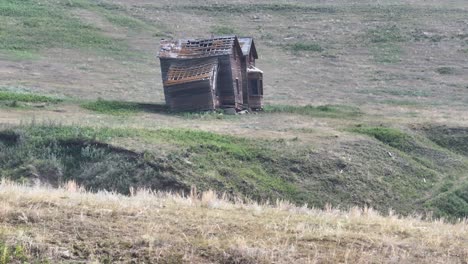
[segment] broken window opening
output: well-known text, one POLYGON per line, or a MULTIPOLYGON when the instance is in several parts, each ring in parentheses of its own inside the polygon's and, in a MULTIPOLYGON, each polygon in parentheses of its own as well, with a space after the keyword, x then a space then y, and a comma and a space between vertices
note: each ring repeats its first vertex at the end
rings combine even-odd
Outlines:
POLYGON ((251 91, 252 95, 256 95, 256 96, 260 95, 259 87, 258 82, 258 80, 256 79, 252 79, 250 80, 249 81, 249 86, 251 87, 251 91))

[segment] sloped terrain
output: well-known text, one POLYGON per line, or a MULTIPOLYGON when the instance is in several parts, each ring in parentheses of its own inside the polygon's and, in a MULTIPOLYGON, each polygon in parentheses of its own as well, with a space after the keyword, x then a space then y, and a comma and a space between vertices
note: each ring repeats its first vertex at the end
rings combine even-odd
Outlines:
POLYGON ((62 0, 1 0, 0 5, 0 178, 16 184, 2 183, 0 190, 0 263, 40 260, 54 262, 96 261, 103 262, 222 262, 227 263, 390 262, 467 263, 465 219, 468 215, 468 20, 467 1, 332 1, 234 1, 62 0), (256 63, 265 73, 265 111, 233 116, 220 112, 170 113, 164 105, 159 62, 156 56, 160 39, 232 34, 254 36, 260 58, 256 63), (192 198, 155 193, 159 191, 188 194, 192 190, 192 198), (59 188, 72 180, 82 187, 71 184, 72 194, 59 188), (225 194, 221 200, 208 190, 225 194), (300 208, 304 204, 326 211, 300 208), (453 224, 445 224, 433 217, 446 219, 453 224), (256 203, 276 204, 276 209, 256 203), (429 222, 409 217, 415 214, 429 222), (394 212, 408 217, 400 220, 394 212), (146 189, 135 197, 136 189, 146 189))
POLYGON ((441 221, 423 221, 416 217, 401 218, 393 214, 384 218, 375 210, 353 208, 348 211, 340 211, 329 207, 325 210, 310 209, 306 207, 297 207, 281 200, 270 206, 253 203, 229 202, 212 192, 184 197, 178 195, 135 190, 131 197, 108 193, 87 193, 71 182, 62 189, 31 188, 3 182, 0 186, 0 196, 2 203, 0 211, 0 244, 3 262, 61 262, 70 263, 96 261, 102 263, 129 262, 176 263, 306 263, 314 262, 333 263, 352 261, 358 263, 464 263, 468 259, 467 222, 448 224, 441 221))
POLYGON ((424 145, 414 136, 389 128, 355 128, 351 131, 362 133, 371 133, 383 143, 368 138, 338 141, 336 146, 316 150, 301 146, 297 140, 281 141, 253 140, 190 130, 171 129, 151 130, 94 128, 58 126, 40 126, 34 125, 6 129, 0 133, 0 165, 3 177, 31 184, 39 182, 56 187, 72 179, 89 190, 110 190, 129 195, 130 188, 147 188, 158 190, 188 192, 193 185, 202 190, 213 190, 256 200, 267 200, 286 199, 296 203, 322 207, 327 203, 344 208, 352 206, 370 206, 385 212, 392 209, 401 214, 436 211, 436 216, 464 217, 468 206, 466 198, 461 194, 460 201, 444 200, 438 197, 434 202, 431 198, 442 193, 463 192, 463 187, 453 185, 457 182, 463 181, 468 164, 465 158, 438 146, 424 145), (144 145, 144 149, 130 149, 120 146, 120 141, 130 138, 144 145), (450 208, 454 202, 458 203, 456 210, 450 208))

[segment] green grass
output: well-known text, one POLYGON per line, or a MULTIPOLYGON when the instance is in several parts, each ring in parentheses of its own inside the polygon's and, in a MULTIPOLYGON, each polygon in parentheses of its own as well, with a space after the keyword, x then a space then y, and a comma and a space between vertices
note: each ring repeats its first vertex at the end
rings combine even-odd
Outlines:
POLYGON ((317 43, 309 43, 305 42, 307 43, 297 43, 291 44, 287 46, 288 49, 294 52, 322 52, 324 49, 317 43))
POLYGON ((0 132, 0 175, 19 181, 27 181, 28 175, 35 173, 54 185, 72 178, 88 188, 114 190, 127 194, 130 186, 144 186, 156 189, 177 189, 188 190, 193 183, 204 189, 214 188, 218 183, 250 197, 261 198, 285 197, 293 199, 296 193, 294 183, 285 181, 283 176, 271 174, 270 166, 265 167, 260 158, 276 154, 252 141, 240 138, 199 131, 174 129, 153 130, 125 129, 116 129, 46 125, 31 125, 0 132), (152 145, 169 144, 176 148, 168 152, 133 152, 105 144, 119 138, 135 138, 152 145), (236 171, 231 169, 242 163, 242 170, 236 171), (193 165, 188 166, 185 160, 190 160, 193 165), (220 176, 228 174, 232 175, 227 178, 220 176), (252 188, 246 187, 247 182, 252 188))
POLYGON ((403 53, 401 46, 394 43, 388 43, 384 42, 386 43, 377 43, 373 46, 372 50, 372 54, 375 61, 379 63, 391 63, 389 64, 397 63, 401 61, 401 57, 403 53))
POLYGON ((25 251, 24 247, 18 245, 16 246, 11 246, 0 240, 0 264, 17 263, 28 263, 28 258, 25 251))
POLYGON ((104 114, 115 115, 122 115, 122 116, 140 113, 143 112, 156 112, 163 113, 168 111, 165 105, 153 104, 145 104, 133 102, 113 101, 99 99, 95 101, 88 102, 81 104, 81 107, 96 112, 104 114))
POLYGON ((3 101, 21 102, 34 103, 58 103, 63 101, 63 99, 55 97, 42 95, 37 95, 37 94, 21 92, 21 93, 17 92, 3 91, 0 90, 0 102, 3 101))
MULTIPOLYGON (((452 148, 453 145, 463 147, 464 140, 458 139, 457 131, 451 133, 443 130, 439 131, 438 128, 432 129, 427 129, 426 133, 430 136, 434 136, 438 133, 448 134, 445 139, 438 142, 439 146, 431 143, 428 138, 408 134, 394 128, 386 127, 377 127, 359 126, 350 129, 350 131, 370 136, 395 149, 390 151, 401 157, 406 157, 406 166, 410 164, 415 168, 406 177, 422 180, 425 184, 427 182, 434 186, 439 186, 430 191, 430 195, 422 200, 423 206, 434 213, 437 217, 447 217, 451 219, 458 217, 466 217, 468 214, 468 185, 465 184, 461 186, 453 183, 457 181, 466 182, 466 173, 468 166, 468 161, 450 151, 459 151, 459 148, 452 148)), ((405 186, 400 186, 401 190, 407 192, 413 192, 417 190, 411 188, 407 190, 405 186)), ((397 180, 394 185, 401 184, 397 180)), ((425 188, 422 184, 420 188, 425 188)), ((419 195, 414 194, 415 198, 419 195)))
POLYGON ((193 112, 170 112, 169 108, 164 104, 152 104, 133 102, 117 101, 113 101, 98 99, 99 100, 82 103, 81 107, 86 109, 92 111, 99 113, 120 116, 126 116, 145 112, 152 113, 170 114, 176 116, 188 119, 211 120, 223 119, 230 118, 236 118, 236 116, 227 116, 223 114, 221 110, 217 111, 193 112))
POLYGON ((215 26, 211 28, 211 33, 218 35, 235 35, 237 31, 233 28, 229 26, 215 26))
POLYGON ((315 117, 343 118, 347 118, 354 117, 361 115, 359 108, 350 106, 338 105, 331 105, 315 106, 309 105, 303 106, 281 105, 265 105, 264 110, 267 113, 290 113, 303 115, 315 117))
POLYGON ((449 149, 454 152, 458 153, 462 155, 468 156, 468 128, 464 127, 457 127, 453 128, 441 126, 433 126, 422 129, 426 136, 432 141, 441 147, 449 149))
POLYGON ((242 160, 247 160, 255 158, 259 154, 254 147, 250 147, 251 142, 245 139, 224 135, 222 135, 200 131, 176 129, 163 129, 158 131, 158 133, 149 135, 149 138, 155 139, 186 147, 195 148, 201 152, 205 148, 230 155, 242 160))
POLYGON ((72 17, 66 7, 46 1, 30 0, 4 0, 0 2, 0 51, 13 56, 33 56, 41 50, 51 48, 77 48, 113 54, 119 54, 127 52, 128 47, 122 42, 103 35, 101 31, 92 25, 85 24, 77 18, 72 17))
POLYGON ((361 126, 350 129, 351 132, 353 132, 370 136, 380 141, 397 149, 405 151, 411 148, 414 144, 411 143, 411 137, 405 133, 399 130, 394 128, 384 127, 372 127, 361 126))
POLYGON ((429 208, 437 208, 436 215, 446 217, 452 217, 463 218, 468 215, 468 184, 464 183, 456 187, 441 193, 435 197, 426 202, 425 206, 429 208))
MULTIPOLYGON (((348 149, 353 160, 342 160, 326 152, 311 151, 298 141, 277 141, 245 138, 187 129, 120 129, 30 124, 0 131, 0 176, 27 183, 33 175, 54 186, 71 179, 91 190, 106 189, 128 194, 130 186, 161 190, 188 191, 193 184, 201 190, 213 189, 258 200, 287 199, 299 204, 307 203, 313 206, 323 206, 327 203, 346 206, 360 204, 371 198, 373 207, 382 210, 393 208, 401 213, 408 213, 419 208, 422 198, 435 197, 430 195, 432 186, 446 178, 412 159, 419 156, 408 150, 412 137, 396 129, 379 127, 360 127, 353 131, 371 136, 395 148, 405 150, 407 154, 395 160, 386 155, 388 149, 380 145, 354 145, 348 149), (116 143, 129 140, 137 151, 119 147, 116 143), (362 162, 374 164, 362 172, 362 162), (423 177, 428 183, 423 182, 423 177)), ((441 154, 428 153, 423 163, 431 164, 442 158, 441 154)), ((442 203, 428 202, 427 209, 437 206, 438 212, 445 212, 442 203)), ((449 186, 448 191, 453 191, 449 186)), ((453 214, 447 209, 448 214, 453 214)))
POLYGON ((109 22, 110 22, 115 25, 122 27, 129 28, 135 30, 140 30, 148 27, 147 24, 140 20, 120 13, 118 14, 106 13, 105 16, 109 22))
POLYGON ((388 25, 386 26, 379 27, 372 29, 368 30, 366 37, 372 43, 376 43, 403 42, 407 40, 406 36, 401 32, 400 28, 394 25, 388 25))
MULTIPOLYGON (((26 61, 28 60, 35 61, 39 59, 40 59, 40 55, 34 52, 35 51, 19 50, 6 50, 6 52, 5 57, 10 60, 21 61, 26 61)), ((0 52, 1 54, 1 49, 0 52)))
POLYGON ((429 177, 433 178, 437 175, 446 174, 441 177, 451 177, 455 175, 462 176, 468 165, 468 162, 456 155, 458 148, 452 148, 451 145, 463 146, 464 139, 458 140, 453 136, 447 136, 446 140, 451 144, 444 145, 437 142, 434 143, 431 137, 431 132, 425 132, 430 135, 410 134, 395 128, 381 126, 377 127, 357 125, 357 126, 347 129, 348 131, 366 135, 375 138, 383 143, 396 149, 394 151, 409 158, 413 161, 417 162, 422 170, 426 171, 426 178, 429 177))
POLYGON ((407 41, 409 39, 401 31, 397 26, 393 25, 387 25, 368 30, 366 34, 365 38, 371 45, 371 52, 373 56, 375 61, 379 63, 396 63, 400 62, 403 51, 400 43, 407 41))

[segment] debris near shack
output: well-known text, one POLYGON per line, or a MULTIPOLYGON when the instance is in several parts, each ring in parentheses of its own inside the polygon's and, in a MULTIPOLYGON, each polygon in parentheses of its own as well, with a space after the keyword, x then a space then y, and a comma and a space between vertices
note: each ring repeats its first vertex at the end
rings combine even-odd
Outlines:
POLYGON ((165 99, 166 103, 172 111, 197 111, 223 109, 234 109, 234 111, 251 110, 257 110, 262 109, 263 89, 263 72, 255 66, 255 61, 258 57, 253 37, 239 37, 234 36, 223 36, 200 39, 178 40, 162 40, 158 56, 160 60, 165 99))

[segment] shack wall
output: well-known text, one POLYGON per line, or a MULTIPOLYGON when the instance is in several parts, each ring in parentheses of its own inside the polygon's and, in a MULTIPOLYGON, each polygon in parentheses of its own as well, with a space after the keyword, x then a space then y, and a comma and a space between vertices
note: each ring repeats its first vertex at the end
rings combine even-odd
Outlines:
POLYGON ((233 82, 232 84, 234 96, 234 104, 236 109, 242 109, 243 107, 243 94, 244 80, 242 74, 242 66, 241 68, 242 60, 242 55, 240 55, 235 49, 232 55, 231 53, 230 59, 231 63, 231 70, 233 82))
POLYGON ((220 107, 235 107, 234 89, 233 82, 234 82, 233 77, 231 63, 230 55, 224 55, 219 57, 218 56, 219 62, 219 66, 217 82, 217 94, 219 97, 220 107))
POLYGON ((248 62, 246 61, 247 57, 245 56, 242 57, 241 65, 242 83, 243 88, 242 92, 243 98, 243 104, 244 108, 248 108, 249 106, 249 91, 248 87, 247 68, 248 62))
POLYGON ((214 89, 211 84, 212 80, 207 79, 203 80, 180 84, 168 86, 164 87, 164 91, 166 96, 166 103, 172 111, 186 111, 209 110, 214 110, 216 107, 215 100, 214 89))
POLYGON ((260 109, 264 106, 262 105, 263 97, 263 75, 260 73, 255 72, 251 72, 249 73, 248 74, 248 82, 255 81, 257 84, 258 93, 256 96, 252 91, 252 87, 249 86, 249 107, 253 109, 260 109))

